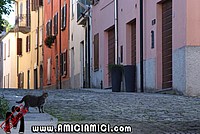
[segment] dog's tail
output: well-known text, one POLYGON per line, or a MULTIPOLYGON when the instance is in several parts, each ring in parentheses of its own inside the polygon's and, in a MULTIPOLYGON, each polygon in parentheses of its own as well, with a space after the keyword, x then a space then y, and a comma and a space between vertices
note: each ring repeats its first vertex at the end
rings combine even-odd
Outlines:
POLYGON ((21 103, 25 100, 24 99, 23 97, 22 100, 18 101, 15 102, 17 103, 21 103))

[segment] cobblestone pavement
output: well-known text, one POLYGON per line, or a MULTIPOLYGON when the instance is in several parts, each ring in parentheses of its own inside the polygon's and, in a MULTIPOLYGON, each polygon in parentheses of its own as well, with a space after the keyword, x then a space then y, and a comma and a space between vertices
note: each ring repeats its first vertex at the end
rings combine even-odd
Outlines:
MULTIPOLYGON (((68 89, 62 89, 60 90, 47 90, 49 94, 45 107, 45 111, 51 114, 55 117, 60 121, 71 122, 87 122, 110 123, 113 125, 125 125, 130 124, 132 128, 134 134, 169 134, 169 133, 173 134, 177 133, 184 134, 200 134, 200 98, 186 97, 182 96, 170 95, 158 94, 136 93, 127 93, 123 92, 117 93, 113 93, 109 90, 99 89, 78 89, 74 90, 68 89)), ((5 94, 16 96, 22 96, 26 94, 30 94, 39 95, 42 93, 42 90, 6 90, 0 89, 0 95, 5 94)))

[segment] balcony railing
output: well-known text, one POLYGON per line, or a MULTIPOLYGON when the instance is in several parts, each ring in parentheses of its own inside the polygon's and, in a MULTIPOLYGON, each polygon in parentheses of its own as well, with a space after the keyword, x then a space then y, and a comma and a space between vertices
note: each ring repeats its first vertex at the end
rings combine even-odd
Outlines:
POLYGON ((17 32, 21 32, 25 34, 29 32, 30 32, 31 21, 31 17, 30 14, 19 14, 19 16, 16 16, 15 23, 15 29, 17 32))
MULTIPOLYGON (((85 14, 86 10, 83 6, 78 3, 77 4, 77 21, 79 25, 85 25, 86 21, 84 14, 85 14)), ((78 1, 87 7, 88 6, 90 6, 90 1, 88 0, 80 0, 78 1)))

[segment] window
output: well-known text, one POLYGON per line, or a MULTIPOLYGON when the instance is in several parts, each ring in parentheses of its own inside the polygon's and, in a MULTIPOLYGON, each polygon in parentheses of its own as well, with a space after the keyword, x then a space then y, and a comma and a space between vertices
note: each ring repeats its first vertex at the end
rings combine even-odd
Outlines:
POLYGON ((50 57, 47 61, 47 84, 51 84, 51 59, 50 57))
POLYGON ((27 89, 31 88, 30 87, 30 70, 28 70, 27 73, 27 89))
POLYGON ((72 20, 74 17, 74 7, 75 3, 74 5, 74 0, 72 0, 72 1, 71 5, 72 3, 71 8, 72 12, 71 10, 72 14, 71 13, 72 16, 72 20))
POLYGON ((5 43, 3 49, 4 47, 4 60, 6 60, 6 45, 5 43))
POLYGON ((61 68, 61 75, 63 76, 67 75, 67 51, 65 50, 61 55, 61 59, 60 60, 62 61, 61 68))
POLYGON ((24 73, 22 72, 18 74, 18 88, 19 88, 23 89, 24 87, 24 73))
POLYGON ((54 35, 56 36, 58 33, 58 12, 57 12, 54 17, 54 35))
POLYGON ((99 69, 99 33, 95 35, 94 38, 94 69, 95 71, 99 69))
POLYGON ((0 42, 0 61, 2 58, 2 52, 3 54, 2 50, 3 52, 2 48, 3 50, 2 42, 0 42))
POLYGON ((7 47, 8 45, 8 57, 10 57, 10 38, 8 41, 7 47))
POLYGON ((23 18, 23 3, 21 1, 20 5, 20 9, 19 20, 21 22, 23 18))
POLYGON ((153 49, 155 45, 154 32, 152 29, 151 34, 151 48, 153 49))
POLYGON ((22 38, 17 38, 17 55, 22 55, 22 38))
POLYGON ((120 49, 120 58, 122 64, 123 62, 123 46, 121 46, 120 49))
POLYGON ((43 43, 43 28, 40 28, 40 33, 39 38, 40 36, 39 41, 40 39, 39 43, 41 47, 43 43))
POLYGON ((64 30, 66 26, 66 13, 67 7, 66 3, 65 3, 61 10, 61 30, 64 30))
POLYGON ((40 5, 41 4, 43 3, 43 0, 32 0, 32 11, 36 11, 40 5), (41 3, 41 1, 42 1, 42 2, 41 3))
POLYGON ((46 35, 48 36, 52 35, 52 20, 49 20, 46 25, 46 35))
POLYGON ((30 0, 26 0, 26 26, 29 26, 30 28, 31 21, 30 8, 30 0))
POLYGON ((31 46, 31 36, 29 34, 26 38, 26 52, 30 52, 31 46))
POLYGON ((43 6, 43 0, 39 0, 39 6, 43 6))
POLYGON ((35 48, 39 47, 38 46, 38 29, 36 29, 35 38, 35 48))

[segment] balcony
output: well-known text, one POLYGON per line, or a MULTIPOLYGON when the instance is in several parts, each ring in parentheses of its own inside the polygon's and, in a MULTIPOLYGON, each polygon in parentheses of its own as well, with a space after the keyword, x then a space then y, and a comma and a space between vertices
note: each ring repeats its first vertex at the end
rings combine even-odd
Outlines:
POLYGON ((24 34, 26 34, 30 32, 31 28, 30 25, 31 27, 30 14, 19 14, 19 16, 16 16, 15 23, 15 30, 16 32, 20 32, 24 34))
POLYGON ((87 10, 86 8, 90 6, 90 1, 86 0, 79 0, 80 3, 77 3, 77 21, 78 25, 86 25, 86 21, 87 17, 85 15, 86 11, 87 13, 89 8, 87 10))

